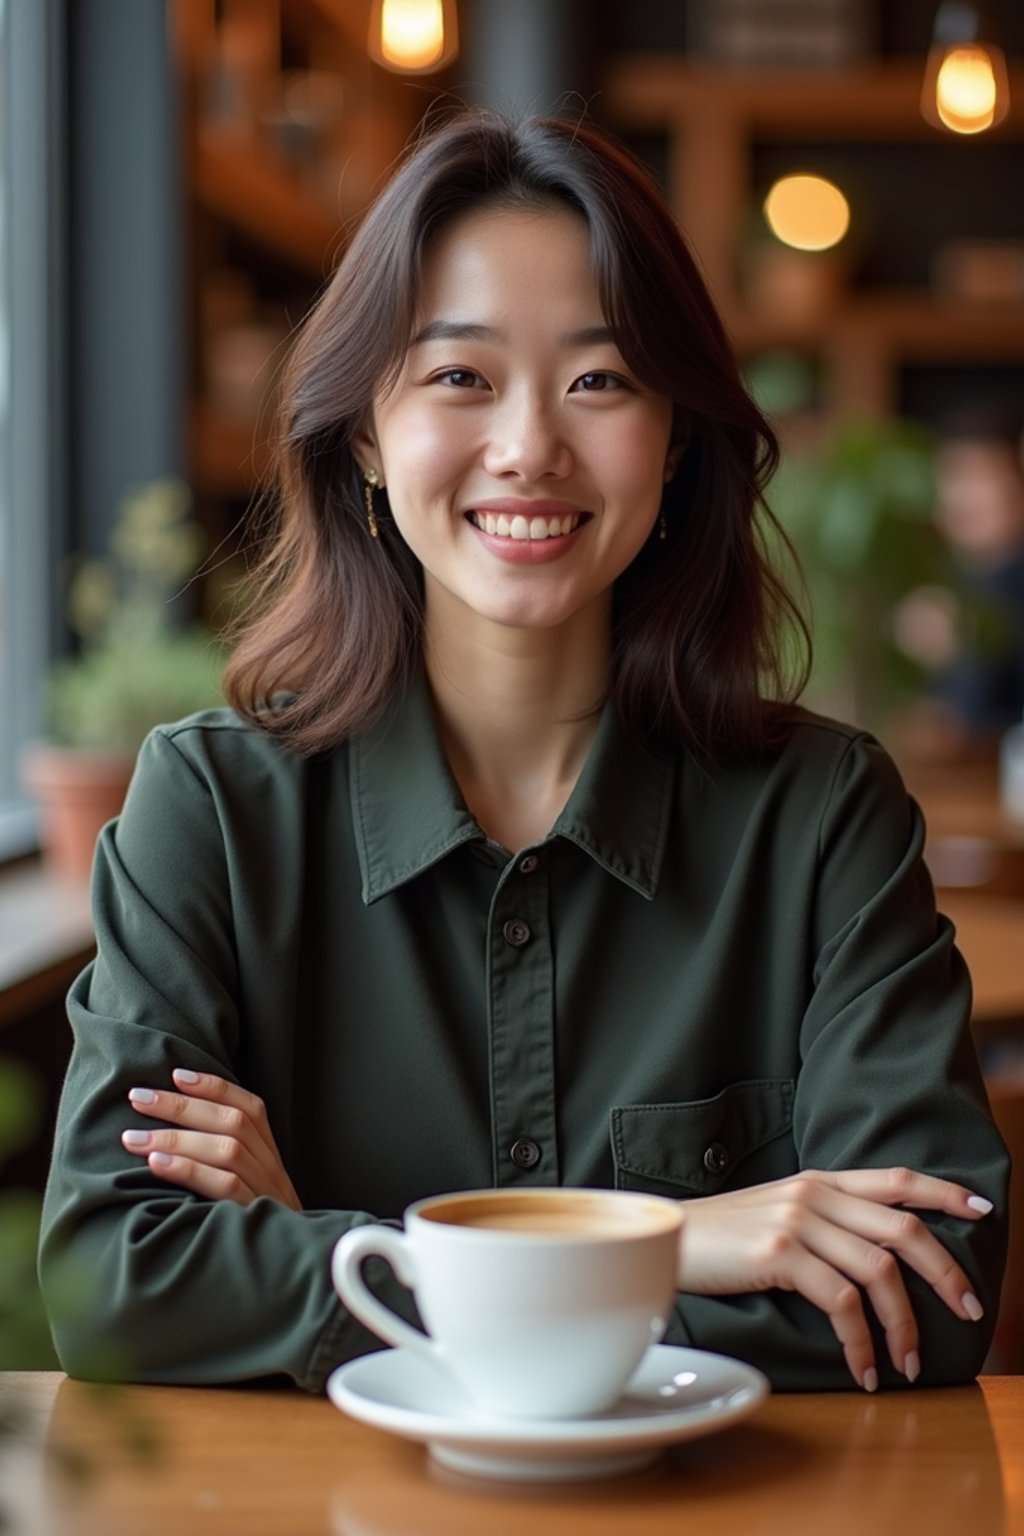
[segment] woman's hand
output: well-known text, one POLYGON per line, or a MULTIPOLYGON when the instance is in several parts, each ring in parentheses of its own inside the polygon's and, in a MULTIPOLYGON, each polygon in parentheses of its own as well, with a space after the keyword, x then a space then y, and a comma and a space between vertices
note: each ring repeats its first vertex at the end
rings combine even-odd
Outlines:
POLYGON ((975 1221, 992 1209, 990 1202, 954 1183, 901 1168, 832 1172, 806 1171, 780 1181, 686 1202, 679 1289, 700 1294, 740 1294, 777 1288, 797 1292, 825 1312, 841 1344, 852 1376, 867 1391, 875 1391, 879 1381, 861 1293, 866 1293, 883 1327, 892 1364, 912 1382, 920 1372, 918 1329, 896 1256, 923 1277, 958 1318, 976 1322, 984 1313, 963 1270, 909 1206, 975 1221))
POLYGON ((125 1150, 146 1158, 151 1171, 157 1176, 212 1200, 230 1200, 245 1206, 261 1196, 271 1197, 297 1211, 302 1208, 274 1141, 262 1100, 220 1077, 179 1068, 172 1073, 178 1093, 135 1087, 128 1093, 131 1106, 140 1114, 171 1122, 174 1128, 154 1127, 153 1131, 127 1130, 121 1134, 125 1150))

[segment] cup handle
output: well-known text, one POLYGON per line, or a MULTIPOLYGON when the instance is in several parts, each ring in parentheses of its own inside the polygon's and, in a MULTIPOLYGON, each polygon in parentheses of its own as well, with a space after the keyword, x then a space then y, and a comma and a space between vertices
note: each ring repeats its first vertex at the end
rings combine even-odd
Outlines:
POLYGON ((410 1288, 414 1288, 414 1268, 406 1234, 378 1224, 353 1228, 337 1242, 333 1251, 331 1269, 335 1289, 353 1314, 389 1344, 411 1352, 444 1369, 439 1347, 425 1334, 407 1323, 379 1300, 366 1286, 360 1270, 364 1259, 370 1256, 383 1257, 391 1266, 400 1282, 410 1288))

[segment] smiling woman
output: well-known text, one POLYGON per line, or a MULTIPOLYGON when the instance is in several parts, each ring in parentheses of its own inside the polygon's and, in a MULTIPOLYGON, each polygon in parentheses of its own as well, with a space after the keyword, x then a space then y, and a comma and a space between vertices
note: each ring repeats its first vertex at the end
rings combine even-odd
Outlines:
MULTIPOLYGON (((799 1389, 968 1380, 980 1367, 991 1334, 1005 1247, 1007 1157, 992 1123, 967 1030, 970 985, 922 863, 923 826, 889 759, 870 736, 796 708, 783 664, 793 607, 763 554, 761 492, 778 455, 770 427, 749 398, 696 265, 653 186, 623 151, 585 124, 462 114, 417 146, 368 216, 296 345, 283 395, 279 527, 227 678, 231 705, 156 730, 143 750, 123 816, 102 837, 93 884, 100 952, 69 998, 76 1035, 47 1200, 40 1273, 54 1295, 67 1260, 95 1267, 97 1308, 86 1325, 57 1321, 58 1349, 71 1372, 96 1372, 98 1348, 126 1374, 155 1381, 228 1381, 281 1373, 316 1391, 336 1365, 375 1343, 332 1292, 329 1257, 341 1234, 440 1191, 559 1184, 648 1190, 683 1203, 677 1298, 665 1337, 752 1360, 779 1386, 799 1389)), ((396 1279, 377 1285, 400 1308, 396 1279)))

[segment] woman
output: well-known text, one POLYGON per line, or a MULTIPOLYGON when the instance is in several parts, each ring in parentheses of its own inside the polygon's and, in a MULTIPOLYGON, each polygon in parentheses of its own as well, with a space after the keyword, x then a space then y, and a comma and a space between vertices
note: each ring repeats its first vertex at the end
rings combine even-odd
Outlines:
POLYGON ((373 207, 297 344, 284 390, 280 534, 265 571, 263 600, 228 669, 226 709, 158 730, 143 750, 123 817, 102 835, 93 883, 100 954, 70 995, 76 1035, 47 1200, 41 1270, 49 1294, 74 1264, 97 1275, 90 1314, 54 1322, 61 1358, 73 1373, 115 1368, 138 1379, 206 1383, 282 1373, 317 1391, 332 1367, 376 1343, 336 1302, 327 1272, 332 1244, 353 1223, 396 1218, 413 1198, 463 1186, 567 1183, 654 1190, 688 1202, 679 1299, 666 1338, 744 1356, 790 1389, 967 1380, 981 1367, 996 1307, 1005 1236, 1006 1156, 990 1120, 966 1027, 970 986, 920 859, 923 829, 888 759, 871 738, 783 703, 785 597, 761 555, 755 518, 777 445, 746 393, 706 289, 656 191, 626 154, 583 125, 467 115, 424 141, 373 207))

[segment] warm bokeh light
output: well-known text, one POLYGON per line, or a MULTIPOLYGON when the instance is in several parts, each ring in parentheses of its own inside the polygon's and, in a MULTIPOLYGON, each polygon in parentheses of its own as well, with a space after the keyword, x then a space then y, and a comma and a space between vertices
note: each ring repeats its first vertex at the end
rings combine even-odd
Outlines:
POLYGON ((980 133, 1001 121, 1006 114, 1009 104, 1009 85, 1002 50, 988 44, 964 43, 950 47, 933 49, 929 61, 922 100, 922 109, 926 118, 935 124, 965 135, 980 133))
POLYGON ((375 0, 370 25, 369 48, 372 57, 389 69, 406 73, 424 73, 438 70, 450 61, 457 53, 457 27, 453 0, 375 0))
POLYGON ((991 125, 994 119, 997 93, 995 78, 990 58, 984 49, 972 46, 953 49, 946 56, 939 70, 936 83, 936 107, 941 120, 956 131, 981 131, 991 125))
POLYGON ((785 244, 801 250, 818 251, 833 247, 841 241, 850 226, 850 210, 847 200, 838 187, 822 177, 806 174, 794 174, 781 179, 772 186, 765 201, 764 210, 767 221, 774 235, 785 244))

